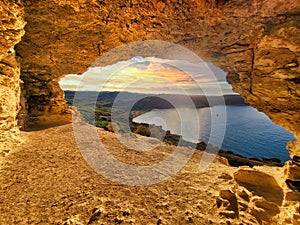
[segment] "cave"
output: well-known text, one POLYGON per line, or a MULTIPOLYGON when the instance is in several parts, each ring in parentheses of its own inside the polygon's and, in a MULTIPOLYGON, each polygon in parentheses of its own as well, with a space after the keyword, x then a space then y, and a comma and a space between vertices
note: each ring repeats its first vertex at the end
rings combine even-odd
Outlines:
MULTIPOLYGON (((290 159, 286 146, 289 141, 295 140, 292 134, 280 126, 276 126, 264 113, 260 113, 244 101, 241 96, 232 90, 232 86, 226 81, 226 73, 215 66, 210 62, 205 62, 200 58, 194 62, 186 61, 186 59, 192 59, 192 52, 179 46, 170 43, 143 41, 143 52, 151 51, 146 47, 151 44, 151 50, 165 46, 164 54, 167 58, 147 57, 136 56, 124 61, 118 61, 115 65, 97 66, 101 60, 100 56, 83 75, 71 74, 61 78, 59 83, 64 93, 65 100, 70 107, 75 106, 87 123, 111 131, 110 125, 113 119, 115 123, 122 123, 127 118, 112 118, 112 110, 116 113, 120 110, 130 118, 127 123, 131 125, 131 130, 123 129, 124 133, 130 132, 135 133, 136 125, 132 122, 139 121, 140 125, 155 126, 154 133, 159 129, 164 129, 160 132, 166 135, 168 131, 168 137, 158 134, 157 138, 162 141, 172 140, 172 136, 181 135, 185 141, 190 140, 190 144, 203 142, 207 145, 210 135, 214 135, 211 130, 212 122, 207 122, 208 118, 212 119, 210 110, 203 108, 214 107, 220 108, 217 115, 227 112, 220 123, 226 119, 226 131, 218 138, 224 141, 218 148, 222 149, 224 157, 228 153, 227 157, 231 166, 254 165, 249 159, 258 160, 257 164, 271 162, 269 166, 281 166, 290 159), (187 116, 192 112, 181 113, 180 120, 175 114, 175 110, 190 109, 197 111, 198 119, 187 116), (195 121, 199 121, 203 130, 196 139, 192 138, 197 129, 193 125, 195 121), (229 151, 242 156, 240 161, 230 155, 229 151), (153 118, 159 119, 156 123, 152 124, 153 118), (192 108, 188 103, 193 103, 196 108, 192 108), (186 98, 190 98, 193 102, 188 102, 186 98), (181 53, 178 57, 176 48, 181 53), (167 51, 169 45, 173 49, 167 51), (121 102, 114 103, 116 99, 121 102), (133 107, 128 109, 128 104, 133 107), (177 124, 182 124, 181 129, 177 124), (226 104, 226 110, 222 109, 226 104)), ((119 47, 112 58, 123 58, 125 52, 132 51, 138 43, 119 47)), ((152 136, 151 130, 149 130, 146 136, 152 136)), ((213 138, 209 141, 217 143, 213 138)), ((155 49, 157 55, 160 49, 155 49)))
MULTIPOLYGON (((84 0, 70 1, 41 1, 19 0, 13 1, 5 0, 0 3, 1 14, 0 65, 0 118, 1 144, 5 149, 10 141, 18 138, 19 130, 29 130, 37 127, 44 128, 71 122, 71 113, 64 99, 63 92, 59 86, 59 80, 67 74, 82 74, 94 60, 117 47, 131 42, 147 40, 161 40, 181 45, 189 49, 202 58, 213 63, 227 73, 227 80, 240 95, 251 105, 271 118, 275 123, 284 127, 295 135, 296 141, 287 145, 291 158, 299 156, 300 146, 299 113, 300 107, 299 60, 300 48, 299 38, 300 34, 299 3, 293 0, 267 0, 263 1, 251 0, 206 1, 202 0, 190 1, 186 0, 180 1, 88 1, 84 0)), ((284 199, 291 202, 296 212, 285 221, 297 221, 297 193, 284 186, 284 199)), ((291 162, 286 162, 285 180, 300 180, 300 169, 291 162)), ((114 63, 115 59, 108 56, 106 63, 114 63)))

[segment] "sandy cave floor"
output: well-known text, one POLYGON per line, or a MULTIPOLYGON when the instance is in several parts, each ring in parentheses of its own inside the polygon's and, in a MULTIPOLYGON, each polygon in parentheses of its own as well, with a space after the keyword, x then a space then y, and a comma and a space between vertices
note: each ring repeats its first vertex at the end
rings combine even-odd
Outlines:
MULTIPOLYGON (((216 200, 220 190, 225 190, 235 185, 235 181, 230 178, 237 169, 226 165, 219 160, 215 160, 205 172, 199 172, 198 167, 203 152, 196 151, 190 161, 179 173, 167 180, 157 184, 141 187, 131 187, 112 182, 96 173, 86 162, 78 149, 73 133, 73 128, 71 124, 37 131, 25 132, 21 134, 24 143, 15 146, 10 154, 1 158, 2 162, 0 173, 0 224, 122 224, 220 224, 257 224, 255 218, 245 213, 241 213, 238 221, 219 216, 216 200)), ((117 158, 127 163, 148 164, 158 162, 172 151, 172 146, 164 144, 152 152, 138 152, 127 149, 118 142, 114 134, 98 129, 99 134, 110 152, 117 158)), ((280 177, 281 169, 267 169, 280 177)))

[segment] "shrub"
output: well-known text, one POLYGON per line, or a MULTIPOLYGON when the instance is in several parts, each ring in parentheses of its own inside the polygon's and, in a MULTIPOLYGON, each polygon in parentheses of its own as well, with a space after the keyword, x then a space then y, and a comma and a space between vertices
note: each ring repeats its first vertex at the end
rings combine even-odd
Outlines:
POLYGON ((102 128, 106 130, 108 130, 108 126, 109 122, 107 121, 97 121, 99 120, 95 121, 95 126, 98 127, 102 128))
POLYGON ((151 132, 149 128, 144 125, 138 125, 136 130, 135 131, 136 134, 141 134, 139 135, 148 136, 148 138, 151 134, 151 132))
POLYGON ((113 126, 111 122, 109 122, 107 126, 108 131, 113 132, 114 132, 113 126))

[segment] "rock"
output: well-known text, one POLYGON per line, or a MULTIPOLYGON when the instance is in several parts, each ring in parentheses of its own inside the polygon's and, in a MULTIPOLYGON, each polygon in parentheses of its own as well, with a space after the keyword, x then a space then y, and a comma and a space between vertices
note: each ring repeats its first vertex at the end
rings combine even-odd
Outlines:
POLYGON ((98 220, 98 219, 101 215, 103 211, 102 209, 96 208, 93 210, 93 213, 89 220, 87 224, 89 225, 94 223, 94 222, 98 220))
MULTIPOLYGON (((24 29, 25 24, 24 17, 24 11, 22 5, 20 1, 11 1, 5 0, 0 2, 0 133, 11 130, 17 126, 16 118, 18 113, 19 108, 20 94, 20 69, 19 64, 16 59, 15 54, 14 46, 20 41, 24 33, 24 29)), ((10 134, 6 135, 0 135, 0 142, 5 140, 10 134)))
POLYGON ((250 201, 249 194, 248 192, 247 194, 247 191, 243 189, 243 190, 238 189, 236 192, 236 194, 244 200, 244 201, 249 202, 250 201))
MULTIPOLYGON (((45 3, 26 1, 24 4, 27 23, 25 38, 17 47, 18 54, 22 57, 22 68, 23 92, 28 110, 27 114, 29 118, 40 111, 42 115, 62 113, 66 110, 63 95, 57 86, 59 79, 66 74, 75 73, 83 73, 97 57, 122 44, 140 40, 155 39, 176 42, 191 49, 196 53, 204 56, 231 74, 235 74, 239 79, 231 79, 234 89, 238 91, 252 104, 279 119, 277 121, 297 131, 296 121, 292 123, 293 112, 297 112, 297 84, 285 79, 294 79, 294 74, 299 68, 297 64, 297 56, 299 52, 297 34, 297 17, 293 14, 297 8, 293 1, 283 2, 279 0, 258 3, 254 1, 246 2, 227 1, 226 4, 206 4, 202 1, 180 3, 170 2, 166 3, 146 1, 141 4, 124 5, 120 2, 108 2, 104 4, 96 1, 90 2, 86 1, 80 2, 63 0, 58 5, 55 0, 45 3), (284 6, 284 13, 289 14, 289 18, 282 17, 282 11, 270 12, 270 8, 284 6), (276 99, 283 96, 296 104, 291 104, 287 107, 287 102, 280 102, 276 99), (279 73, 287 76, 277 78, 273 80, 272 76, 277 76, 279 73), (182 21, 170 20, 174 15, 182 21), (279 109, 280 113, 273 114, 272 109, 279 109), (114 18, 115 22, 111 22, 108 18, 114 18), (287 117, 282 117, 283 113, 287 113, 287 117), (49 19, 55 15, 55 20, 49 19), (251 92, 256 92, 254 97, 251 92)), ((109 57, 108 64, 115 63, 118 59, 109 57)), ((121 61, 129 58, 125 53, 121 61)))
POLYGON ((72 218, 67 220, 62 224, 65 225, 83 225, 84 223, 76 218, 72 218))
POLYGON ((233 211, 223 211, 219 213, 220 215, 225 217, 226 218, 235 219, 236 217, 236 213, 233 211))
POLYGON ((292 162, 293 164, 300 167, 300 157, 295 155, 294 157, 293 155, 292 162))
POLYGON ((238 204, 236 196, 232 191, 228 190, 221 190, 219 194, 220 198, 217 198, 217 205, 219 209, 222 205, 225 210, 226 211, 221 211, 220 214, 221 215, 225 216, 227 218, 238 218, 239 214, 238 208, 238 204), (234 213, 234 217, 233 215, 234 213))
POLYGON ((226 207, 229 205, 230 205, 230 203, 227 199, 223 199, 219 197, 216 199, 217 207, 220 208, 221 206, 226 207))
POLYGON ((223 173, 219 176, 217 177, 221 179, 229 180, 233 179, 233 177, 227 173, 223 173))
POLYGON ((283 200, 283 191, 281 187, 280 187, 274 177, 271 176, 267 174, 256 170, 246 169, 241 169, 234 173, 234 179, 241 185, 251 191, 256 195, 264 197, 267 201, 273 202, 277 204, 281 205, 283 200))
POLYGON ((249 207, 247 203, 239 202, 239 211, 246 211, 249 207))
POLYGON ((287 162, 285 166, 286 172, 285 170, 286 176, 287 179, 295 180, 299 180, 300 178, 300 168, 299 166, 292 162, 287 162))
POLYGON ((267 213, 265 210, 258 208, 252 208, 250 212, 257 220, 259 224, 263 224, 262 221, 266 221, 266 222, 270 223, 271 219, 271 218, 267 213))
POLYGON ((271 202, 269 202, 264 199, 260 197, 254 197, 251 202, 252 207, 250 208, 250 212, 257 220, 261 225, 263 220, 269 223, 271 222, 273 217, 279 213, 280 211, 279 207, 275 204, 271 202))
MULTIPOLYGON (((292 131, 297 138, 299 134, 299 83, 298 79, 299 69, 299 27, 299 17, 296 16, 297 6, 294 1, 283 2, 281 0, 258 2, 252 0, 247 2, 228 1, 224 4, 207 4, 202 1, 196 0, 197 4, 168 2, 164 8, 169 10, 162 10, 162 3, 146 1, 141 4, 124 5, 120 2, 109 2, 103 3, 95 1, 84 1, 80 3, 73 1, 51 1, 44 5, 38 1, 25 1, 24 6, 18 1, 12 3, 6 0, 1 4, 3 15, 1 30, 5 38, 1 38, 1 59, 6 57, 8 52, 13 53, 13 48, 19 41, 24 32, 23 28, 25 24, 23 13, 24 9, 27 23, 25 37, 16 47, 18 57, 22 58, 21 63, 21 72, 22 85, 15 82, 9 88, 17 97, 9 100, 12 107, 18 105, 18 89, 21 85, 22 93, 22 109, 19 117, 20 121, 32 125, 60 119, 66 122, 70 122, 69 111, 65 103, 62 92, 58 84, 59 79, 69 73, 78 74, 83 73, 97 58, 117 46, 139 40, 155 39, 175 42, 189 48, 198 54, 212 61, 228 73, 228 79, 235 91, 239 92, 248 102, 271 117, 274 121, 292 131), (288 17, 281 16, 282 10, 270 11, 274 7, 278 9, 283 7, 288 17), (182 21, 170 20, 174 15, 182 21), (114 18, 115 22, 111 22, 109 18, 114 18), (199 29, 200 24, 203 29, 199 29)), ((124 53, 121 60, 111 56, 104 60, 108 64, 133 57, 124 53)), ((12 110, 4 107, 3 109, 14 121, 18 110, 16 107, 12 110)), ((294 155, 299 149, 300 143, 296 142, 289 145, 289 149, 294 155)), ((5 129, 15 126, 13 121, 9 124, 5 129)), ((17 79, 19 72, 14 72, 17 79)), ((0 99, 5 104, 5 99, 0 99)))
POLYGON ((14 48, 16 44, 20 41, 22 36, 24 35, 24 31, 23 29, 25 25, 24 16, 24 9, 22 6, 22 2, 17 0, 17 1, 2 0, 0 4, 0 25, 1 23, 0 30, 0 36, 1 34, 0 43, 0 61, 8 55, 6 54, 10 54, 14 52, 14 48))
POLYGON ((230 166, 230 165, 227 158, 219 156, 217 156, 216 159, 217 160, 222 164, 227 165, 225 166, 230 166))
MULTIPOLYGON (((228 73, 227 79, 232 85, 234 90, 242 95, 248 103, 266 114, 275 122, 292 132, 297 140, 287 145, 292 157, 300 153, 300 113, 299 59, 300 51, 298 2, 293 0, 239 1, 223 1, 219 5, 214 1, 167 1, 163 2, 149 1, 141 1, 125 4, 121 1, 72 1, 68 0, 38 1, 3 0, 0 4, 0 135, 1 139, 7 139, 9 132, 17 127, 17 114, 21 125, 37 126, 44 127, 70 122, 70 112, 64 101, 63 93, 58 84, 59 80, 67 74, 82 74, 100 56, 117 46, 135 41, 156 39, 177 43, 188 48, 228 73)), ((270 201, 281 205, 283 196, 282 190, 273 177, 260 172, 238 171, 235 176, 236 181, 248 189, 270 201)), ((296 157, 286 171, 287 179, 295 180, 300 178, 296 157)), ((105 65, 128 59, 133 56, 128 53, 119 58, 109 57, 104 60, 105 65)), ((150 55, 141 51, 141 56, 150 55)))
POLYGON ((162 224, 162 220, 160 219, 157 220, 157 225, 161 225, 162 224))
POLYGON ((266 211, 270 216, 274 216, 278 214, 280 211, 279 207, 275 203, 269 202, 262 198, 253 198, 251 202, 252 203, 257 207, 262 209, 266 211))
POLYGON ((293 217, 292 221, 293 225, 300 225, 300 213, 295 213, 293 216, 293 217))
POLYGON ((287 185, 290 189, 299 193, 300 193, 300 180, 292 180, 288 179, 285 181, 287 185))
POLYGON ((285 200, 287 201, 291 201, 300 202, 300 193, 296 192, 289 190, 291 191, 287 191, 285 194, 285 200))

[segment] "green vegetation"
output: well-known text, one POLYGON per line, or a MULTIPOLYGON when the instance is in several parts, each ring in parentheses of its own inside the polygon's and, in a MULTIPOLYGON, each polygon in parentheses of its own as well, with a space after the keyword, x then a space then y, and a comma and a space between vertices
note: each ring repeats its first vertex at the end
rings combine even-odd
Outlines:
MULTIPOLYGON (((75 107, 76 107, 85 121, 91 124, 111 132, 126 132, 121 130, 121 127, 125 124, 127 125, 128 121, 123 121, 119 118, 123 118, 125 110, 119 109, 120 110, 115 113, 121 116, 115 120, 119 122, 117 123, 111 122, 111 110, 113 101, 118 93, 116 92, 105 92, 100 96, 95 104, 93 100, 94 98, 94 93, 86 92, 85 95, 80 95, 81 99, 77 98, 75 107)), ((158 106, 165 104, 166 103, 156 100, 153 102, 149 101, 148 100, 133 108, 129 117, 129 124, 131 132, 145 136, 150 136, 155 137, 171 145, 190 146, 202 151, 206 150, 207 146, 206 142, 193 143, 183 140, 180 135, 173 134, 168 131, 163 130, 162 127, 153 125, 143 124, 139 124, 132 122, 133 115, 140 115, 158 106)), ((260 165, 284 166, 281 162, 276 159, 249 159, 229 151, 220 149, 219 155, 226 157, 232 166, 238 166, 245 165, 249 166, 260 165)), ((235 96, 225 95, 224 97, 227 105, 247 105, 240 96, 235 96)), ((207 106, 206 99, 201 96, 191 96, 196 106, 199 108, 207 106)), ((68 105, 73 106, 73 101, 75 92, 69 91, 65 91, 65 96, 68 105)), ((215 54, 215 59, 217 60, 222 57, 215 54)), ((300 79, 296 78, 293 81, 298 84, 300 79)), ((126 109, 126 99, 125 97, 124 102, 125 109, 126 109)), ((169 108, 168 104, 161 108, 169 108)), ((129 97, 134 94, 128 95, 129 97)))
POLYGON ((143 125, 138 125, 135 131, 136 134, 141 134, 139 135, 148 136, 148 138, 151 134, 151 131, 150 130, 147 126, 143 125))
POLYGON ((98 120, 96 121, 95 122, 95 126, 98 127, 102 128, 106 130, 108 130, 108 126, 109 122, 108 121, 104 121, 98 120))

